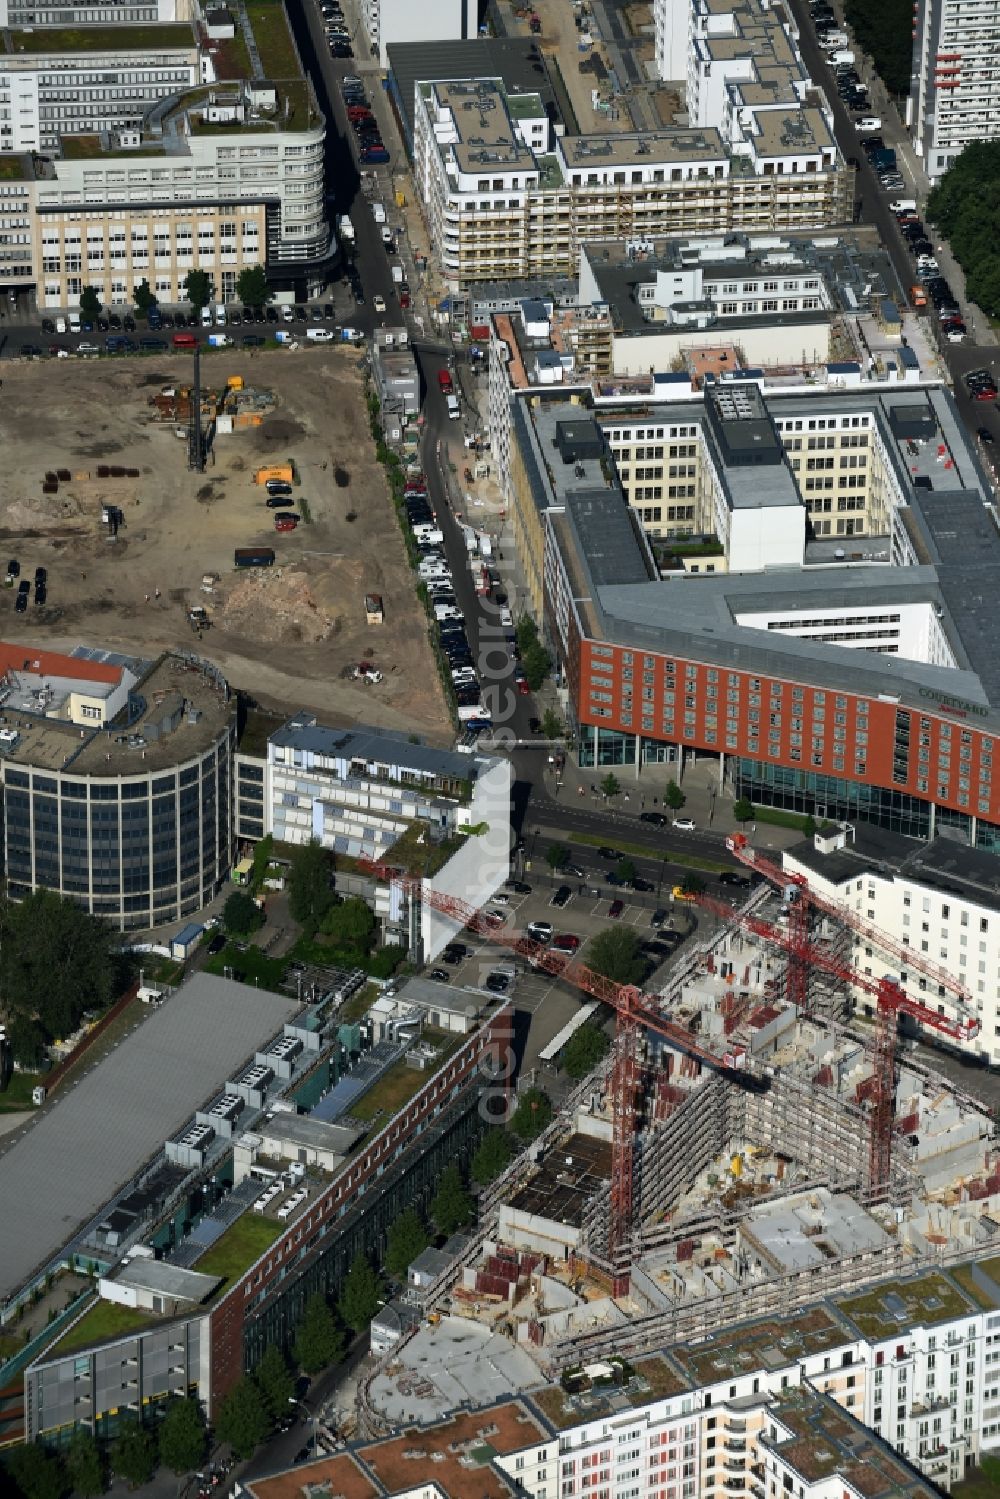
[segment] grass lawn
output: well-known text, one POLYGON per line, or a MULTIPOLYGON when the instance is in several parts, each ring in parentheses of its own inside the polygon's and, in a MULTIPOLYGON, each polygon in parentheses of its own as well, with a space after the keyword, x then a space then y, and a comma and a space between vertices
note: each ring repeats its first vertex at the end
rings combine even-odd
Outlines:
POLYGON ((623 854, 653 860, 666 858, 666 864, 712 872, 720 872, 731 869, 732 864, 669 850, 659 854, 656 850, 646 845, 635 844, 616 838, 609 838, 580 833, 572 836, 568 841, 572 843, 592 847, 610 847, 623 854))
POLYGON ((428 1080, 434 1069, 419 1070, 408 1066, 404 1059, 394 1065, 382 1078, 350 1111, 352 1116, 363 1121, 371 1120, 381 1112, 388 1119, 395 1115, 420 1089, 428 1080))
POLYGON ((45 28, 10 32, 12 51, 16 53, 87 51, 115 51, 134 50, 147 53, 168 48, 194 48, 193 32, 189 24, 175 24, 108 26, 89 26, 77 28, 45 28))
POLYGON ((995 1481, 978 1469, 972 1469, 968 1477, 952 1485, 950 1491, 954 1499, 997 1499, 1000 1494, 1000 1481, 995 1481))
POLYGON ((25 1072, 14 1072, 11 1077, 7 1090, 0 1094, 0 1113, 17 1112, 34 1108, 31 1096, 33 1088, 42 1081, 41 1075, 25 1072))
MULTIPOLYGON (((796 830, 802 831, 807 815, 778 808, 766 807, 758 807, 754 805, 753 821, 760 822, 796 830)), ((831 826, 828 822, 814 820, 817 828, 827 828, 831 826)), ((745 823, 742 830, 746 831, 745 823)))
POLYGON ((234 1223, 194 1266, 198 1273, 222 1276, 227 1283, 241 1274, 285 1231, 285 1224, 248 1212, 234 1223))
POLYGON ((233 977, 239 981, 258 987, 280 992, 280 983, 288 963, 287 958, 271 958, 256 947, 248 946, 245 951, 240 951, 231 943, 206 962, 204 971, 222 976, 226 967, 233 969, 233 977))
POLYGON ((92 1342, 117 1336, 146 1327, 156 1320, 151 1313, 135 1308, 126 1307, 107 1301, 99 1300, 58 1342, 57 1347, 62 1354, 92 1342))
POLYGON ((280 0, 248 0, 245 8, 256 43, 266 78, 271 81, 293 79, 301 76, 298 59, 280 0))

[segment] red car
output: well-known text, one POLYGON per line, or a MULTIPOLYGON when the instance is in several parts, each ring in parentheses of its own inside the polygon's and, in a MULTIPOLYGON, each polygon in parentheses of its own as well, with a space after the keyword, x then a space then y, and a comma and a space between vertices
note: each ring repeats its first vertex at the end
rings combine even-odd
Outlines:
POLYGON ((278 532, 290 532, 297 528, 299 517, 294 515, 285 514, 276 516, 275 521, 275 530, 278 532))
POLYGON ((616 899, 611 902, 608 912, 608 916, 613 919, 620 919, 624 909, 624 903, 621 899, 616 899))
POLYGON ((562 934, 555 937, 551 945, 554 951, 566 953, 572 953, 577 951, 580 946, 580 938, 572 934, 562 934))

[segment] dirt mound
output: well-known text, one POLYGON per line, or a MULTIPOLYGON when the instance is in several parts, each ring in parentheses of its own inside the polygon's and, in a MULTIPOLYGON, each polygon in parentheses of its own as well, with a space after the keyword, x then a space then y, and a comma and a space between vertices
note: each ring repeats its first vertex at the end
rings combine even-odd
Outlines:
POLYGON ((215 616, 218 627, 257 640, 293 640, 310 643, 326 640, 338 632, 341 626, 340 616, 327 610, 316 600, 311 581, 303 570, 292 567, 278 567, 237 577, 215 616))
POLYGON ((78 497, 64 490, 54 495, 40 494, 36 497, 15 500, 7 506, 4 515, 4 524, 13 531, 43 530, 49 527, 63 527, 69 522, 83 519, 85 507, 78 497))

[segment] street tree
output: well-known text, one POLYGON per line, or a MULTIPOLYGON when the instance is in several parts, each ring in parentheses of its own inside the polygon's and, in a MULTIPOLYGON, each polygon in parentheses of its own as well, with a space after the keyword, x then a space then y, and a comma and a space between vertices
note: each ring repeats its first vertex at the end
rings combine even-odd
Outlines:
POLYGON ((156 304, 157 299, 151 288, 147 279, 143 278, 135 287, 133 293, 133 302, 140 316, 145 317, 156 304))
POLYGON ((439 1232, 448 1236, 467 1225, 474 1212, 474 1205, 464 1185, 458 1166, 451 1163, 442 1174, 437 1191, 431 1203, 430 1215, 439 1232))
POLYGON ((733 809, 734 818, 741 824, 745 823, 752 820, 754 816, 754 807, 751 801, 746 796, 742 796, 734 802, 733 809))
POLYGON ((200 269, 195 268, 188 271, 183 282, 183 290, 194 311, 198 312, 212 302, 215 296, 215 289, 213 279, 210 273, 200 269))
POLYGON ((35 1018, 21 1014, 14 1017, 7 1027, 7 1038, 15 1061, 22 1067, 30 1071, 38 1068, 45 1058, 47 1045, 45 1031, 35 1018))
POLYGON ((540 642, 536 640, 522 654, 522 663, 529 688, 533 692, 538 691, 551 671, 552 661, 550 654, 540 642))
POLYGON ((238 937, 249 936, 263 925, 265 920, 264 914, 249 894, 239 889, 228 896, 223 909, 223 923, 227 932, 238 937))
POLYGON ((613 773, 609 772, 600 783, 600 789, 605 798, 609 799, 619 794, 621 790, 621 786, 617 778, 613 773))
POLYGON ((37 1442, 12 1448, 6 1459, 7 1473, 13 1480, 22 1499, 62 1499, 68 1492, 69 1486, 62 1462, 37 1442))
POLYGON ((275 1344, 268 1344, 254 1373, 254 1377, 262 1395, 270 1417, 275 1420, 286 1411, 290 1400, 294 1395, 294 1381, 283 1354, 275 1344))
POLYGON ((158 1429, 159 1456, 162 1463, 178 1474, 197 1469, 204 1458, 207 1445, 207 1432, 204 1414, 200 1403, 192 1397, 176 1397, 171 1399, 158 1429))
POLYGON ((109 927, 75 903, 48 890, 38 890, 19 903, 6 903, 0 909, 0 989, 9 1017, 35 1018, 48 1037, 65 1037, 75 1029, 86 1009, 106 1007, 123 976, 120 956, 113 953, 114 939, 109 927))
POLYGON ((339 1309, 344 1322, 356 1333, 362 1332, 368 1325, 378 1309, 381 1295, 381 1287, 378 1277, 364 1254, 359 1252, 352 1264, 342 1287, 339 1309))
POLYGON ((105 1491, 106 1483, 105 1465, 100 1446, 91 1432, 84 1427, 76 1427, 65 1450, 65 1462, 68 1481, 74 1493, 82 1499, 94 1499, 105 1491))
POLYGON ((589 945, 587 962, 590 968, 614 982, 626 984, 639 984, 647 975, 648 963, 641 950, 638 937, 632 929, 619 925, 613 925, 598 934, 589 945))
POLYGON ((89 285, 82 288, 80 293, 79 308, 82 315, 91 319, 98 317, 103 309, 100 294, 95 287, 89 285))
POLYGON ((678 811, 684 806, 686 799, 685 795, 675 780, 670 778, 667 783, 664 799, 667 807, 673 811, 678 811))
POLYGON ((544 710, 541 722, 543 736, 549 739, 557 739, 562 737, 564 733, 564 722, 551 707, 544 710))
POLYGON ((344 1338, 333 1313, 322 1293, 315 1293, 306 1302, 301 1319, 296 1327, 293 1355, 300 1368, 308 1375, 315 1374, 339 1361, 343 1354, 344 1338))
POLYGON ((637 871, 634 861, 628 858, 623 858, 617 864, 615 870, 616 874, 622 883, 626 885, 633 885, 637 875, 637 871))
POLYGON ((471 1166, 471 1178, 480 1187, 487 1185, 502 1173, 510 1161, 514 1148, 505 1130, 498 1126, 488 1128, 472 1159, 471 1166))
POLYGON ((556 843, 549 846, 545 854, 546 861, 554 872, 565 868, 569 861, 569 849, 563 844, 556 843))
POLYGON ((337 898, 332 887, 333 859, 315 838, 308 843, 298 847, 292 857, 288 877, 288 896, 289 910, 293 919, 310 932, 317 931, 337 898))
POLYGON ((264 1397, 256 1383, 248 1377, 243 1377, 222 1401, 215 1420, 215 1433, 218 1440, 228 1443, 239 1460, 249 1458, 259 1443, 266 1438, 270 1430, 270 1420, 264 1397))
POLYGON ((403 1278, 409 1265, 429 1244, 427 1231, 418 1213, 412 1208, 402 1213, 390 1226, 384 1267, 394 1277, 403 1278))
POLYGON ((803 834, 808 838, 813 837, 818 829, 818 825, 810 813, 803 819, 802 828, 803 834))
POLYGON ((247 267, 238 274, 236 281, 236 294, 244 306, 261 307, 271 300, 272 294, 268 286, 266 273, 263 267, 259 265, 254 267, 247 267))
POLYGON ((510 1128, 521 1142, 529 1142, 537 1137, 552 1119, 552 1105, 547 1095, 541 1089, 531 1088, 520 1095, 517 1107, 510 1121, 510 1128))
POLYGON ((137 1419, 130 1419, 122 1426, 112 1446, 111 1459, 113 1470, 128 1481, 131 1488, 139 1488, 149 1483, 155 1470, 157 1461, 157 1449, 155 1435, 137 1419))
POLYGON ((572 1079, 579 1080, 587 1076, 607 1054, 610 1044, 607 1034, 599 1025, 588 1023, 576 1030, 564 1048, 562 1058, 562 1067, 572 1079))
POLYGON ((706 890, 706 883, 703 877, 693 871, 689 871, 683 876, 681 887, 684 893, 690 895, 700 895, 706 890))

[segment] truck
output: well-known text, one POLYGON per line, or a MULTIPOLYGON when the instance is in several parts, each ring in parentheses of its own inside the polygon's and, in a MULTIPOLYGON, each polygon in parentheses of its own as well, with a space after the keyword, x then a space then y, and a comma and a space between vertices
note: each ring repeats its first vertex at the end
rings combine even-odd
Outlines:
POLYGON ((235 568, 270 567, 275 563, 275 551, 269 547, 257 547, 239 548, 235 549, 234 560, 235 568))
POLYGON ((340 214, 337 219, 337 227, 340 238, 353 244, 355 240, 355 230, 350 216, 346 214, 340 214))
POLYGON ((372 214, 375 223, 381 225, 386 223, 386 210, 384 204, 379 201, 374 201, 371 205, 372 214))
POLYGON ((391 265, 391 274, 393 282, 396 286, 400 286, 404 279, 403 272, 403 268, 401 264, 397 262, 391 265))
POLYGON ((263 487, 270 483, 281 483, 291 485, 294 481, 294 473, 291 463, 265 465, 257 469, 253 475, 253 483, 263 487))
POLYGON ((213 348, 224 348, 232 345, 232 341, 227 334, 213 332, 208 335, 208 345, 213 348))
POLYGON ((340 341, 345 343, 354 344, 364 341, 365 335, 359 330, 350 326, 344 326, 339 331, 340 341))
POLYGON ((443 395, 447 396, 453 392, 453 380, 451 372, 447 368, 443 368, 438 371, 437 378, 440 389, 443 395))

